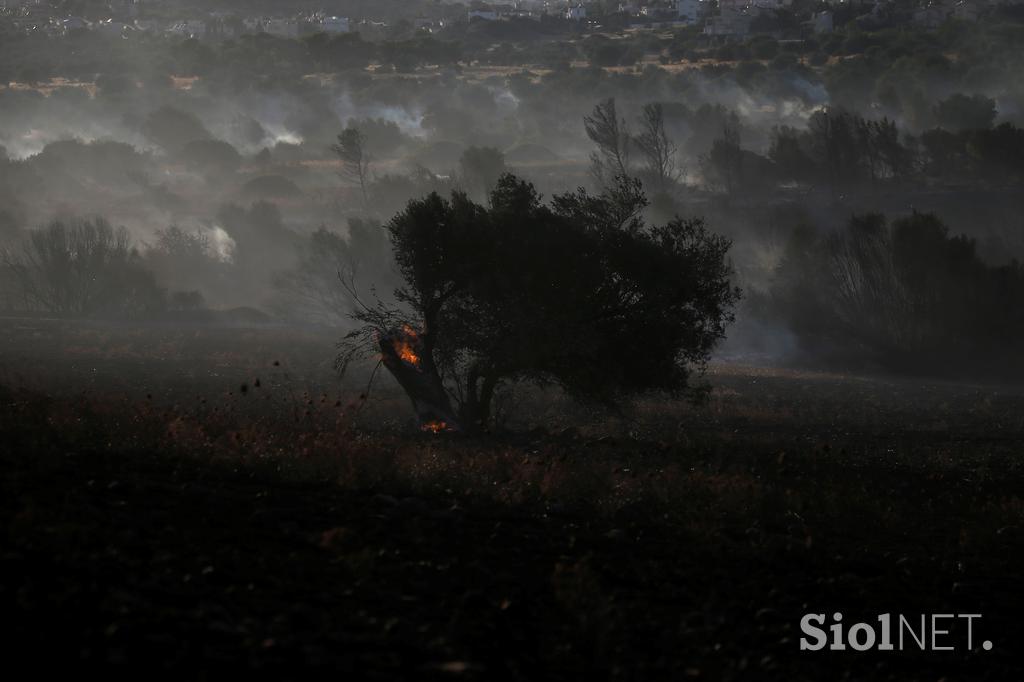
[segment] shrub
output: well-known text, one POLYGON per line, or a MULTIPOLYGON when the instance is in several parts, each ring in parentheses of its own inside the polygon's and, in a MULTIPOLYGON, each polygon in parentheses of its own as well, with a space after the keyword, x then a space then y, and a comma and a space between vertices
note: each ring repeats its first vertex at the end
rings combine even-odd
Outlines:
POLYGON ((1016 360, 1018 344, 1024 329, 1024 271, 1018 264, 991 268, 978 258, 974 241, 962 236, 950 236, 947 228, 935 215, 916 213, 891 222, 876 214, 854 217, 842 231, 821 237, 803 229, 796 232, 781 263, 770 296, 773 310, 812 348, 841 348, 844 353, 894 369, 938 371, 1016 360))
POLYGON ((140 260, 124 228, 115 229, 103 219, 81 220, 69 224, 57 221, 42 229, 32 232, 18 251, 3 251, 3 264, 22 302, 27 309, 66 315, 135 315, 157 311, 164 306, 164 294, 156 285, 152 275, 142 267, 140 260))

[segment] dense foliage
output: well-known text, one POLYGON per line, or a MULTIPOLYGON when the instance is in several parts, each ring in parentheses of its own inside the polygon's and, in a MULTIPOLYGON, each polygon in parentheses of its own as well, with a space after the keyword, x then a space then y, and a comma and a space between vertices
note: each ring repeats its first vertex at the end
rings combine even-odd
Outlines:
POLYGON ((1019 367, 1019 341, 1024 331, 1024 270, 1016 262, 1003 266, 989 266, 978 258, 974 241, 962 236, 950 236, 948 229, 935 215, 916 213, 889 223, 879 214, 854 217, 843 230, 822 236, 806 229, 795 232, 770 293, 770 306, 810 348, 838 349, 853 358, 870 361, 886 367, 907 370, 943 367, 953 373, 962 368, 986 367, 997 371, 1019 367))
POLYGON ((437 380, 449 383, 464 428, 486 423, 495 390, 506 382, 556 383, 578 398, 604 400, 646 391, 692 392, 691 375, 704 366, 715 343, 721 339, 740 292, 730 283, 729 241, 707 231, 701 220, 675 219, 662 226, 647 226, 640 215, 647 202, 638 184, 624 179, 600 196, 581 191, 556 197, 545 205, 531 184, 505 174, 491 194, 489 206, 480 206, 458 191, 447 200, 436 194, 414 201, 388 224, 396 261, 405 284, 396 294, 406 309, 366 309, 356 317, 369 326, 351 336, 346 354, 373 346, 401 323, 415 329, 423 352, 437 370, 437 380))

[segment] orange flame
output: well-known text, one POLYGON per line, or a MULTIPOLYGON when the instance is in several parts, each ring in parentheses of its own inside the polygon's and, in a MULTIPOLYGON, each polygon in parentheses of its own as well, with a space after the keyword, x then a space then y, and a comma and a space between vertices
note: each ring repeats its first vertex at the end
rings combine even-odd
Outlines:
POLYGON ((420 358, 415 351, 413 343, 418 339, 418 333, 408 325, 403 325, 403 332, 404 336, 394 339, 393 346, 396 353, 404 362, 416 368, 420 367, 420 358))
POLYGON ((424 423, 421 427, 421 430, 425 432, 436 433, 444 432, 449 430, 449 427, 445 421, 432 421, 424 423))

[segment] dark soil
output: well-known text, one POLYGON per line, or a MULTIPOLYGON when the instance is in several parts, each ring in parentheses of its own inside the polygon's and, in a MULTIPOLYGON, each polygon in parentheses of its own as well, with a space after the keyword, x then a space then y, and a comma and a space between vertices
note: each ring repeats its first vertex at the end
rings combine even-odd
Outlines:
POLYGON ((309 446, 318 421, 237 413, 230 429, 216 400, 174 411, 103 399, 7 389, 0 391, 0 524, 0 606, 3 648, 11 670, 110 677, 303 679, 331 674, 355 679, 890 680, 1022 680, 1024 507, 1020 398, 975 387, 889 385, 849 380, 737 372, 715 378, 725 392, 703 413, 670 406, 640 410, 640 433, 540 430, 471 439, 426 436, 386 427, 329 432, 309 446), (801 616, 838 611, 846 624, 875 621, 878 614, 982 614, 969 651, 962 622, 943 641, 957 650, 874 652, 800 652, 801 616), (180 425, 185 418, 206 435, 183 439, 180 425), (907 405, 903 411, 870 408, 886 401, 907 405))

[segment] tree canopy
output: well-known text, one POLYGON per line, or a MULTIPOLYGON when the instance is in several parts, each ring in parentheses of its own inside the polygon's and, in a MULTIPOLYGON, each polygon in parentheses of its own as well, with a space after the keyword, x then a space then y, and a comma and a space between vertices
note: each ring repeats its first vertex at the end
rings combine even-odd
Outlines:
POLYGON ((342 343, 341 367, 359 353, 382 353, 384 363, 411 396, 421 420, 460 430, 486 426, 494 393, 503 384, 519 381, 558 385, 576 398, 607 402, 646 391, 699 395, 690 379, 702 370, 715 343, 723 337, 739 292, 730 282, 731 270, 726 258, 731 242, 708 231, 701 220, 675 219, 662 226, 648 226, 641 215, 647 202, 638 182, 621 179, 599 196, 580 190, 544 202, 531 184, 505 173, 491 194, 488 207, 476 203, 459 191, 447 199, 436 193, 411 202, 387 226, 402 284, 395 296, 402 306, 367 306, 355 316, 365 325, 342 343))

